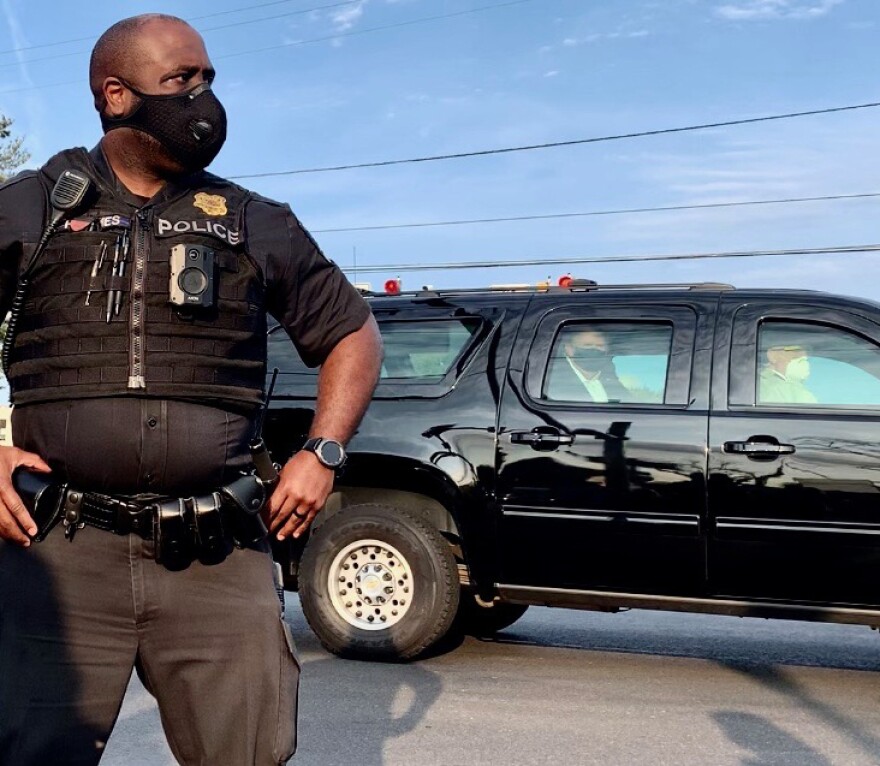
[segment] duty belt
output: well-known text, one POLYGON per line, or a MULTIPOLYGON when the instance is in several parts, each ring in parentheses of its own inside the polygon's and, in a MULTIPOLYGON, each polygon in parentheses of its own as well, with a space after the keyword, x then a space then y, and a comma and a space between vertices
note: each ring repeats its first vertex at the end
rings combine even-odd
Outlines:
POLYGON ((259 514, 267 498, 266 486, 257 476, 246 475, 210 494, 190 497, 139 501, 80 490, 65 484, 53 484, 36 474, 20 470, 13 477, 15 487, 37 524, 38 530, 33 540, 41 542, 58 523, 63 523, 66 538, 72 540, 77 531, 87 525, 120 535, 135 534, 146 540, 155 540, 157 560, 166 561, 194 556, 224 556, 230 541, 239 548, 253 545, 265 537, 267 530, 259 514))
POLYGON ((62 513, 61 520, 65 527, 65 535, 70 539, 77 529, 87 525, 120 535, 135 534, 147 540, 153 539, 156 514, 156 504, 139 503, 96 493, 83 492, 66 488, 61 499, 62 513))

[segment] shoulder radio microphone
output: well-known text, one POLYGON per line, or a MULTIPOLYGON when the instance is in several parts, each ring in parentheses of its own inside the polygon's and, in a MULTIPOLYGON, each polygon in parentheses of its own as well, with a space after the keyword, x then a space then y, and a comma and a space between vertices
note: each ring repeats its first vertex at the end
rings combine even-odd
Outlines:
POLYGON ((29 284, 29 275, 48 242, 65 216, 74 212, 83 204, 91 187, 91 180, 82 172, 67 168, 59 176, 49 196, 50 213, 48 222, 34 250, 21 269, 16 292, 10 310, 10 315, 2 352, 2 364, 4 372, 8 373, 11 353, 14 343, 17 325, 24 305, 29 284))

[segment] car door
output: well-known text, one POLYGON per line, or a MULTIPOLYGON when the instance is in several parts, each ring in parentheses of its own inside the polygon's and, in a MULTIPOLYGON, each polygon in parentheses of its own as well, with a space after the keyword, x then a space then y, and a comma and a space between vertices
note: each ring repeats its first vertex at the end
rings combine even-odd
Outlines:
POLYGON ((710 587, 717 596, 880 605, 880 378, 880 326, 870 313, 858 313, 818 296, 805 300, 745 300, 733 294, 725 300, 717 343, 710 424, 709 493, 711 528, 709 556, 710 587))
POLYGON ((550 298, 535 297, 516 342, 500 410, 498 443, 499 557, 501 583, 515 588, 594 589, 677 594, 701 592, 705 581, 704 547, 701 536, 705 507, 705 463, 712 300, 677 303, 669 298, 601 300, 604 296, 581 295, 551 305, 550 298), (603 336, 611 361, 585 385, 575 341, 594 338, 603 336))

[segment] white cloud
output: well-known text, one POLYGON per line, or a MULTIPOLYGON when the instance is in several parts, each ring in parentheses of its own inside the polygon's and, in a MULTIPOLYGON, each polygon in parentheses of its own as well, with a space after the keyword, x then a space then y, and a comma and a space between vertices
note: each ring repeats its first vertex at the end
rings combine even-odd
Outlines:
POLYGON ((346 31, 353 27, 358 20, 363 16, 364 7, 368 0, 363 0, 347 8, 337 11, 332 14, 332 21, 338 32, 346 31))
POLYGON ((829 13, 837 6, 842 4, 844 0, 742 0, 741 2, 724 4, 716 7, 715 11, 718 16, 726 20, 741 21, 775 19, 809 19, 821 17, 829 13))
POLYGON ((586 44, 590 44, 608 40, 615 40, 628 39, 633 40, 645 38, 651 35, 650 31, 646 29, 638 29, 628 32, 618 29, 618 30, 607 32, 594 32, 580 38, 568 37, 562 40, 562 47, 575 47, 586 44))
POLYGON ((552 70, 545 72, 544 77, 546 78, 550 78, 555 77, 559 74, 559 70, 552 70))

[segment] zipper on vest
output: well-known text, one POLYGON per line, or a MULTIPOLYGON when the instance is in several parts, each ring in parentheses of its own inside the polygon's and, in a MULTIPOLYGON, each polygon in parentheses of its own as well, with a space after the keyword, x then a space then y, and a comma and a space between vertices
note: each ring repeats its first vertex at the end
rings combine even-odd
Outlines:
POLYGON ((143 354, 144 338, 144 286, 146 255, 146 236, 150 223, 150 211, 138 210, 136 214, 136 230, 131 291, 130 312, 130 372, 128 382, 128 389, 146 389, 143 354))

